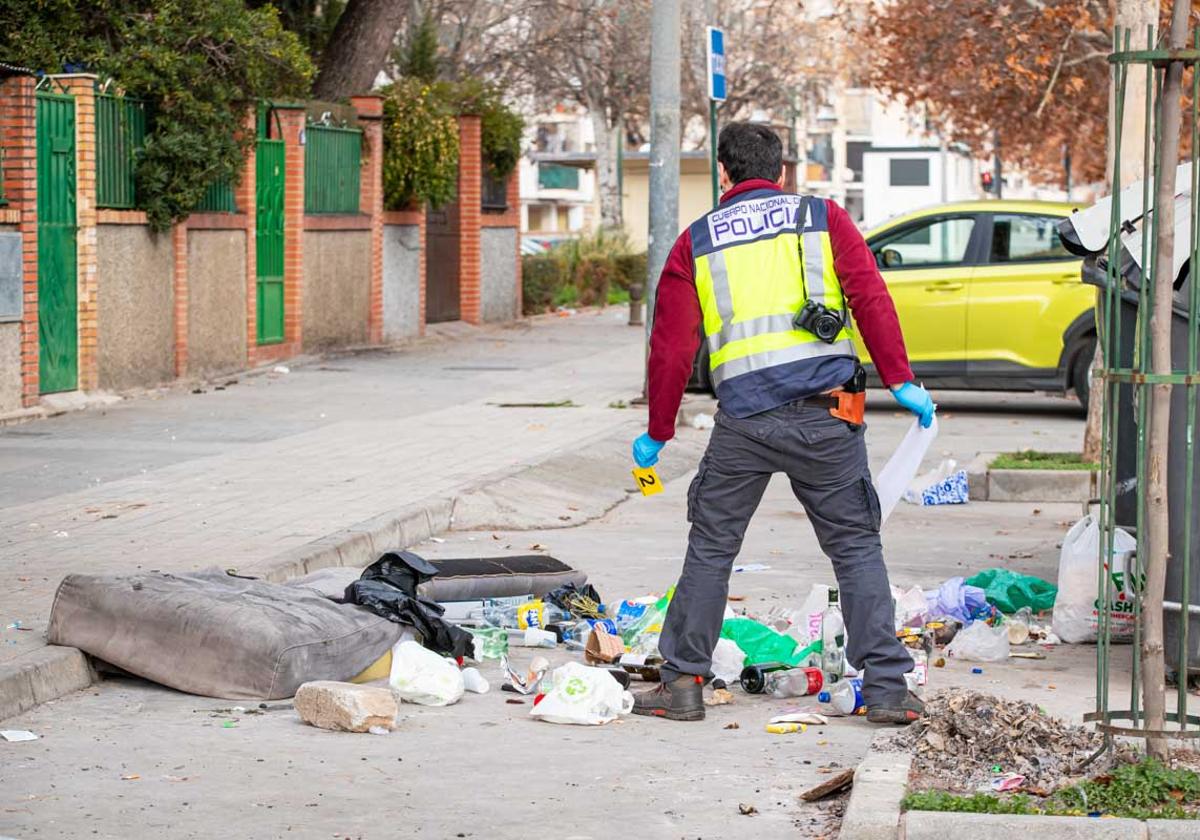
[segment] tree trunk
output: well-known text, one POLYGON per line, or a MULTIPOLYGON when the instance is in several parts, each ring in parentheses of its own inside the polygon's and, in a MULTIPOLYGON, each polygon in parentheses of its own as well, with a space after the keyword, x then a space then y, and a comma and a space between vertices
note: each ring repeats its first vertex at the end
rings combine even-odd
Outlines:
POLYGON ((594 106, 589 109, 594 131, 597 160, 597 189, 599 198, 601 227, 619 229, 623 223, 623 211, 617 157, 617 144, 623 141, 619 133, 619 119, 617 127, 610 126, 604 108, 594 106))
MULTIPOLYGON (((1120 186, 1124 188, 1142 178, 1145 149, 1145 65, 1129 64, 1128 69, 1124 108, 1120 127, 1121 137, 1120 186)), ((1111 5, 1115 27, 1121 31, 1129 30, 1132 50, 1146 48, 1147 27, 1158 25, 1160 0, 1112 0, 1111 5)), ((1101 452, 1101 427, 1104 403, 1107 394, 1102 382, 1094 380, 1090 384, 1090 399, 1084 436, 1083 457, 1086 461, 1099 461, 1101 452)), ((1115 110, 1115 89, 1110 85, 1109 106, 1110 114, 1106 174, 1108 193, 1114 194, 1116 185, 1111 181, 1114 171, 1115 139, 1118 129, 1115 110)), ((1102 347, 1098 341, 1091 368, 1098 372, 1102 366, 1102 347)))
MULTIPOLYGON (((1170 409, 1172 386, 1164 384, 1150 385, 1149 428, 1146 457, 1145 496, 1147 528, 1144 543, 1146 577, 1141 608, 1142 628, 1142 679, 1146 729, 1161 730, 1165 728, 1165 684, 1163 599, 1169 554, 1169 511, 1167 497, 1167 475, 1170 447, 1170 409)), ((1173 290, 1174 210, 1174 187, 1180 139, 1182 62, 1171 62, 1165 70, 1160 103, 1161 125, 1154 219, 1157 253, 1153 274, 1154 300, 1150 321, 1151 363, 1154 374, 1168 374, 1172 371, 1171 340, 1173 290)), ((1171 49, 1185 49, 1191 0, 1174 0, 1168 43, 1171 49)), ((1147 743, 1148 755, 1166 762, 1168 756, 1168 741, 1162 737, 1151 737, 1147 743)))
POLYGON ((375 79, 384 66, 406 14, 408 3, 404 0, 350 0, 337 23, 321 59, 318 77, 314 86, 314 97, 325 100, 339 100, 352 95, 368 93, 373 88, 375 79))

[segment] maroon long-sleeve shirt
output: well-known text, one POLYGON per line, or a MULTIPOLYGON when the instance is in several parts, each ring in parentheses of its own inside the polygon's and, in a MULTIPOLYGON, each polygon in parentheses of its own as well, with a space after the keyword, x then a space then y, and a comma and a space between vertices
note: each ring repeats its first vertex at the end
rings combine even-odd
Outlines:
MULTIPOLYGON (((659 279, 648 369, 649 436, 658 441, 668 441, 674 436, 676 417, 699 344, 702 315, 695 283, 694 260, 689 232, 686 228, 673 245, 659 279)), ((881 380, 890 387, 913 379, 895 307, 868 245, 847 212, 833 201, 828 201, 828 227, 836 273, 860 334, 881 380)), ((744 192, 760 189, 781 189, 771 181, 755 179, 739 183, 722 196, 721 203, 744 192)))

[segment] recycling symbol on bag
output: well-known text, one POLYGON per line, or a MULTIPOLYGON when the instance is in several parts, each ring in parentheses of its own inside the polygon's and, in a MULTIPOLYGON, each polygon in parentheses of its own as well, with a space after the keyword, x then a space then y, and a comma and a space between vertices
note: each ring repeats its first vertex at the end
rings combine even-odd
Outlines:
POLYGON ((565 684, 562 691, 569 697, 573 698, 582 696, 588 693, 588 685, 585 681, 578 677, 571 677, 565 684))

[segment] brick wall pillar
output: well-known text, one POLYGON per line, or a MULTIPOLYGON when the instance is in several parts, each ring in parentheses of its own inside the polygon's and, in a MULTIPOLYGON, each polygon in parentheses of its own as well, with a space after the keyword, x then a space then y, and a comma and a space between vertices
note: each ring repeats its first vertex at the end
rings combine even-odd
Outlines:
POLYGON ((78 388, 87 392, 98 388, 98 301, 96 145, 96 101, 95 94, 96 76, 92 74, 72 74, 57 77, 75 99, 76 155, 77 282, 78 294, 78 388))
POLYGON ((185 377, 188 370, 189 309, 188 261, 188 230, 187 221, 183 220, 172 228, 175 342, 174 347, 174 372, 176 377, 185 377))
POLYGON ((242 130, 251 138, 241 178, 235 190, 235 204, 238 211, 244 215, 246 227, 245 231, 246 321, 246 339, 247 357, 245 361, 248 367, 253 364, 257 339, 257 264, 256 243, 257 221, 256 178, 256 148, 254 140, 257 135, 257 122, 255 109, 248 109, 242 130))
POLYGON ((356 109, 360 126, 364 133, 364 156, 360 173, 360 212, 371 217, 370 239, 371 245, 368 324, 368 341, 375 344, 381 343, 383 334, 383 213, 382 162, 383 147, 382 126, 382 96, 355 96, 350 98, 351 105, 356 109))
POLYGON ((523 265, 521 251, 520 201, 519 188, 519 167, 510 174, 506 187, 506 201, 509 213, 515 215, 516 239, 515 257, 516 263, 514 313, 514 320, 523 317, 523 265))
POLYGON ((481 320, 481 250, 480 246, 482 173, 481 164, 481 117, 465 115, 459 118, 459 131, 460 153, 457 202, 459 239, 460 319, 471 324, 479 324, 481 320))
POLYGON ((427 318, 426 304, 427 284, 427 257, 428 251, 427 228, 427 208, 423 204, 418 211, 419 250, 418 261, 419 282, 418 299, 418 313, 419 319, 418 336, 426 335, 427 318))
POLYGON ((285 142, 284 258, 284 340, 280 353, 271 353, 272 357, 297 355, 302 349, 303 299, 303 285, 304 279, 303 252, 305 167, 305 148, 301 143, 306 124, 306 113, 302 105, 275 105, 279 118, 279 129, 285 142))
POLYGON ((23 304, 20 353, 22 380, 22 404, 27 407, 36 403, 39 397, 38 266, 38 235, 36 207, 36 134, 35 79, 31 77, 12 77, 0 81, 0 138, 4 151, 4 194, 10 210, 19 214, 18 226, 22 237, 23 265, 23 304))

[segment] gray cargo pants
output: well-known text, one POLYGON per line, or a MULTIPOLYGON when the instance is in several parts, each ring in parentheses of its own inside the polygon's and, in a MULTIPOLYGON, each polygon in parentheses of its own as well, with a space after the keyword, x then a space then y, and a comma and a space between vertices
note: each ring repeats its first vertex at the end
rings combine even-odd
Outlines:
POLYGON ((828 408, 796 402, 740 420, 719 412, 710 441, 688 493, 688 519, 692 524, 683 568, 658 644, 664 660, 664 681, 681 674, 708 676, 726 605, 730 573, 746 530, 773 473, 784 472, 812 524, 823 552, 832 560, 847 630, 847 658, 854 667, 864 672, 863 695, 866 706, 902 700, 907 690, 903 675, 915 667, 912 659, 895 635, 892 598, 880 540, 880 509, 869 471, 863 430, 830 416, 828 408))

